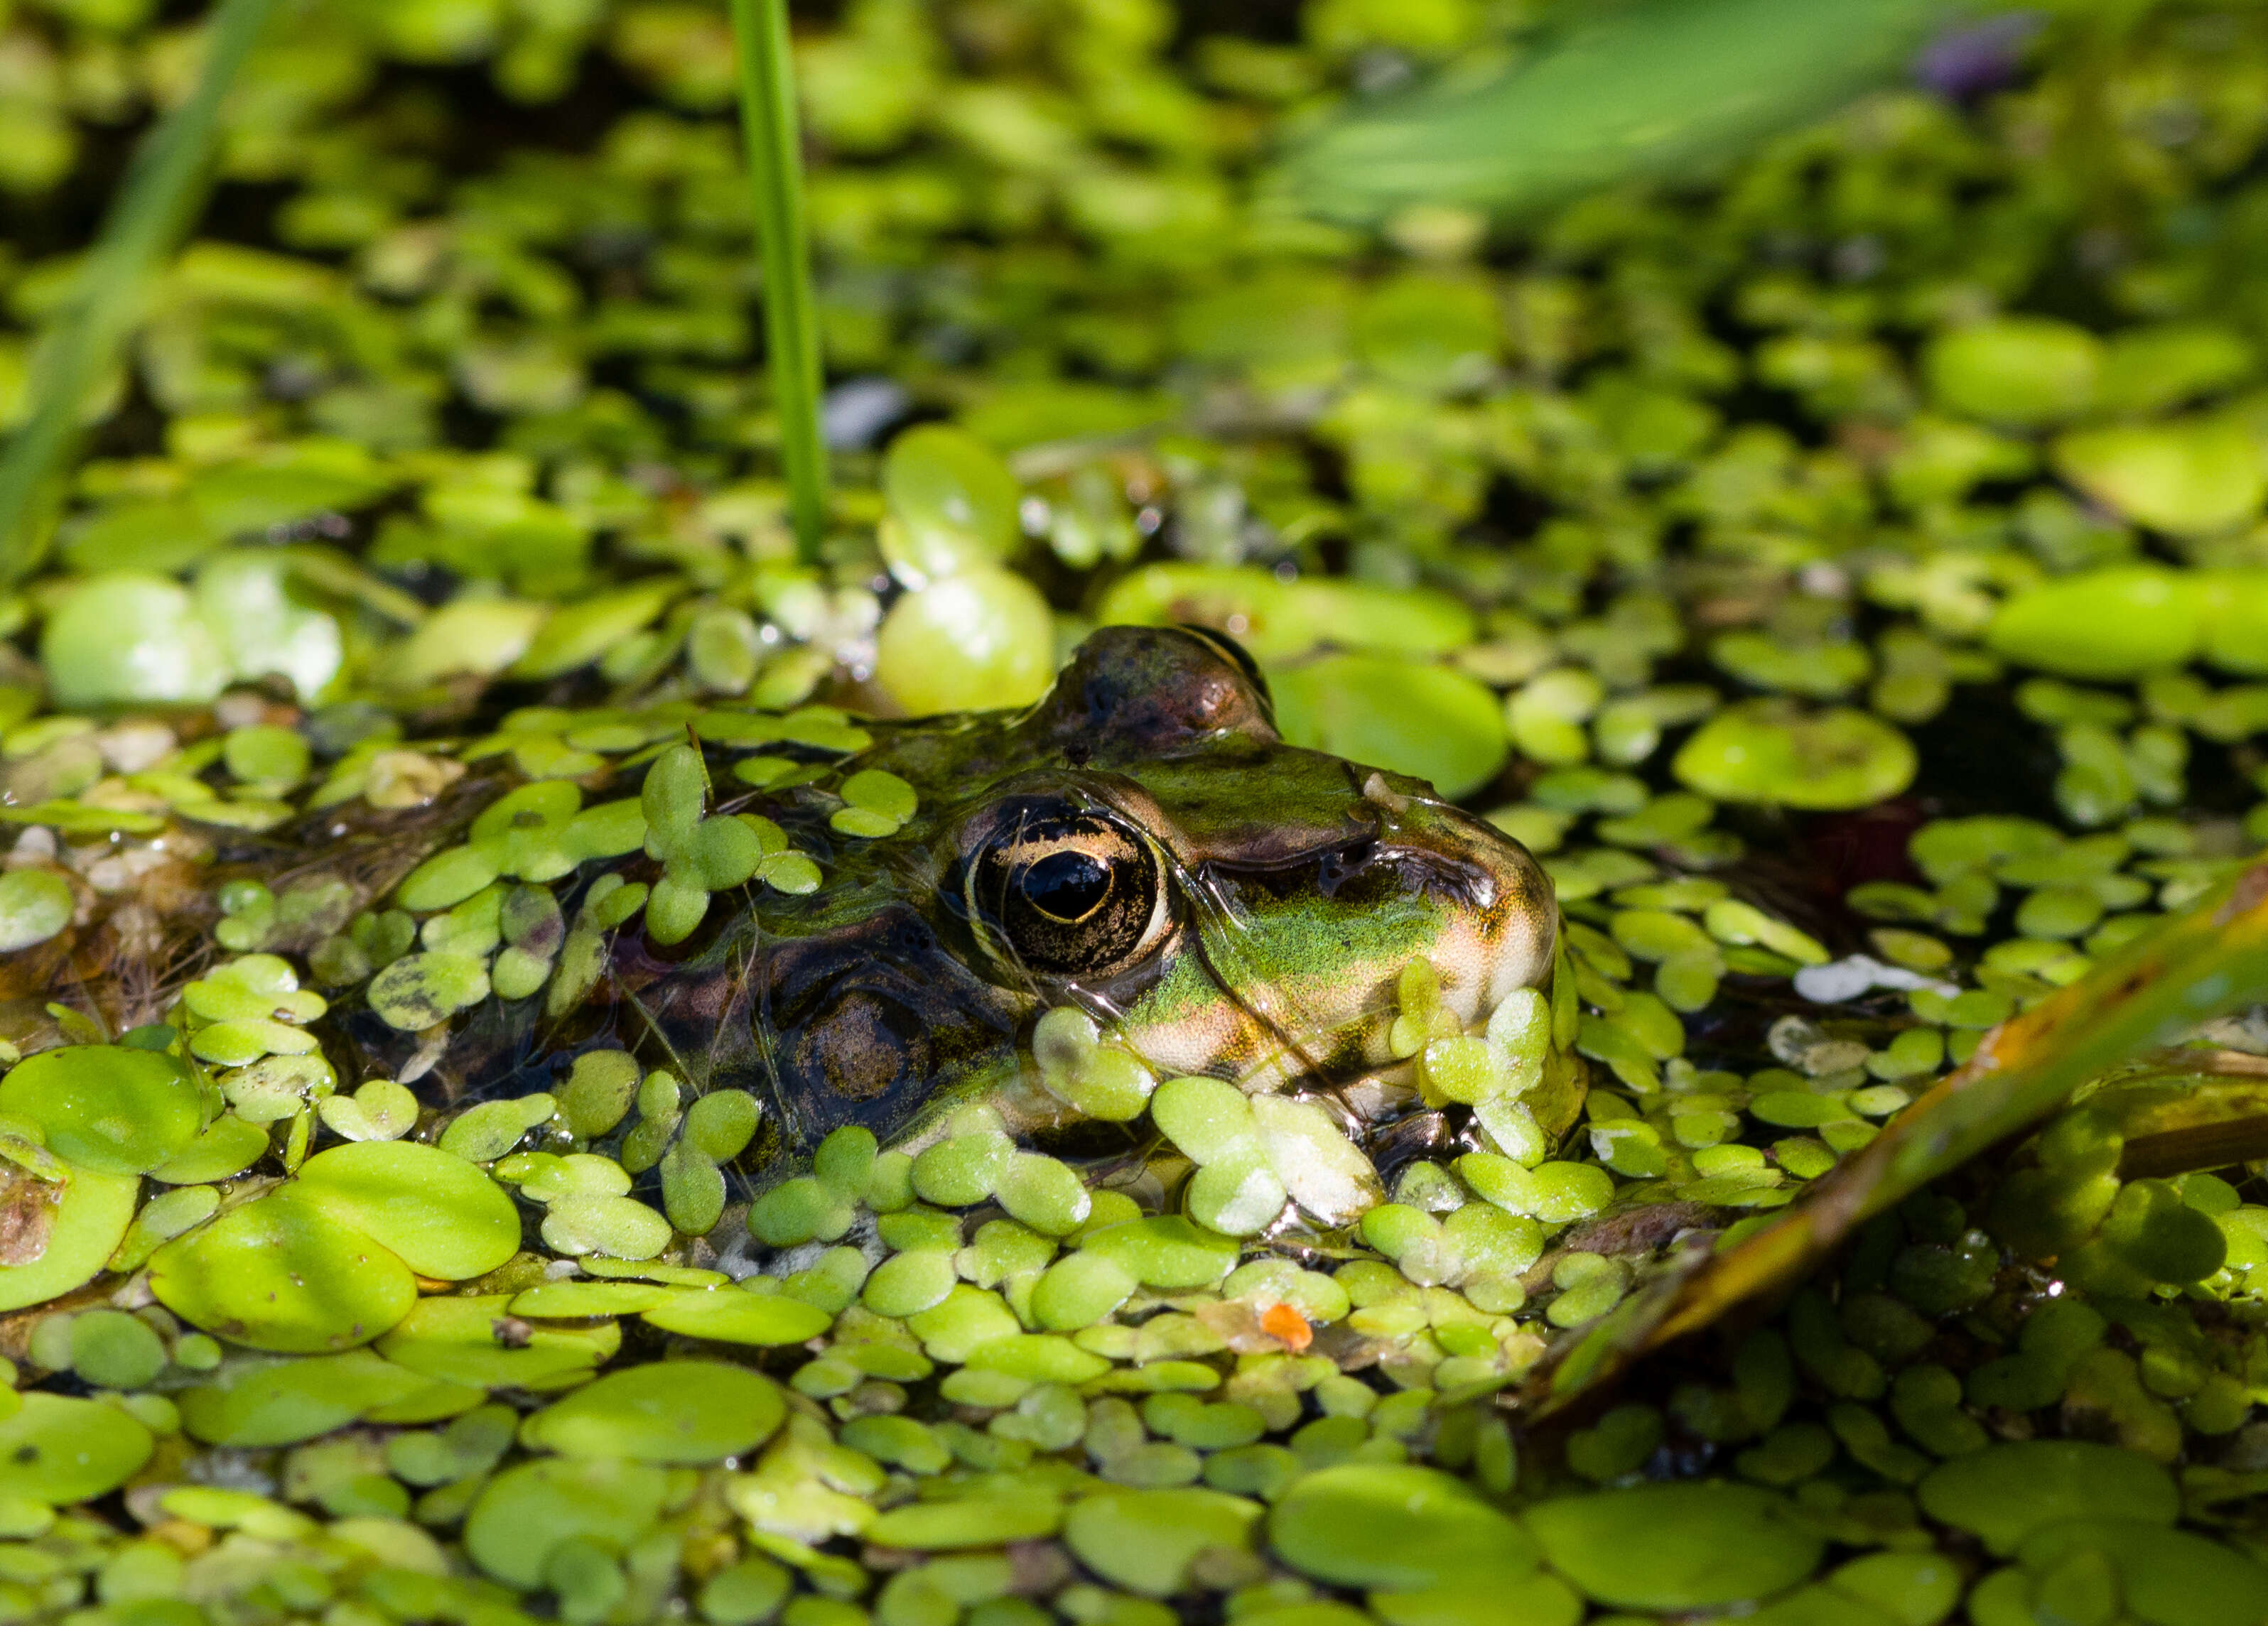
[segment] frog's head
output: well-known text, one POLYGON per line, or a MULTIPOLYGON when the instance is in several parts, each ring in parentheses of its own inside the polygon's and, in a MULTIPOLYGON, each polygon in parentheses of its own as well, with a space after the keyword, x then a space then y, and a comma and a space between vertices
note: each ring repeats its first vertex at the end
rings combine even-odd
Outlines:
POLYGON ((1039 1085, 1028 1049, 1033 1024, 1049 1008, 1075 1004, 1158 1076, 1204 1072, 1258 1090, 1373 1078, 1396 1066, 1388 1043, 1403 968, 1420 958, 1434 966, 1447 1008, 1471 1025, 1511 990, 1549 980, 1557 918, 1550 883, 1525 849, 1414 781, 1283 742, 1260 674, 1228 641, 1190 629, 1107 628, 1088 638, 1044 700, 1026 713, 931 719, 891 727, 841 771, 884 769, 916 787, 920 810, 900 831, 873 841, 836 836, 812 807, 769 806, 802 844, 821 849, 828 884, 806 900, 763 899, 759 913, 703 956, 738 992, 693 1001, 678 1026, 712 1032, 730 1049, 746 1034, 789 1141, 807 1147, 836 1125, 863 1122, 887 1140, 918 1123, 928 1108, 983 1092, 1027 1127, 1044 1128, 1067 1113, 1039 1085))

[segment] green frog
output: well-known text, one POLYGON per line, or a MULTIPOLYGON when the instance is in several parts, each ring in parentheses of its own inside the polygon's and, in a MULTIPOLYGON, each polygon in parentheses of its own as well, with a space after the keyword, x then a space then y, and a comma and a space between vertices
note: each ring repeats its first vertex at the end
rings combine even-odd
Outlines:
MULTIPOLYGON (((1275 728, 1265 681, 1230 640, 1195 629, 1113 627, 1092 634, 1035 709, 869 725, 874 741, 818 783, 718 805, 763 813, 819 861, 825 884, 803 897, 766 889, 669 955, 624 931, 593 1001, 637 1016, 698 1088, 746 1087, 763 1104, 772 1153, 803 1154, 840 1125, 865 1125, 887 1143, 918 1137, 946 1106, 982 1098, 1027 1137, 1072 1135, 1086 1116, 1048 1083, 1048 1040, 1070 1012, 1152 1077, 1211 1074, 1252 1092, 1324 1091, 1348 1121, 1381 1129, 1422 1107, 1406 1033, 1395 1042, 1407 967, 1430 966, 1435 1031, 1474 1028, 1514 991, 1550 987, 1558 919, 1550 881, 1524 847, 1410 779, 1286 744, 1275 728), (831 787, 875 769, 914 787, 918 808, 897 830, 869 839, 843 836, 830 823, 831 787)), ((1572 1121, 1579 1093, 1560 1071, 1535 1116, 1553 1134, 1572 1121)))
MULTIPOLYGON (((617 717, 622 761, 587 756, 581 782, 615 800, 585 812, 611 834, 591 850, 485 860, 523 824, 538 849, 584 794, 563 777, 521 786, 478 741, 427 762, 463 776, 419 806, 393 809, 325 788, 273 835, 231 836, 198 886, 144 887, 144 916, 170 895, 202 933, 210 887, 274 883, 287 917, 315 920, 249 945, 305 964, 330 997, 321 1034, 343 1091, 369 1078, 401 1079, 431 1106, 549 1091, 582 1050, 625 1044, 696 1093, 744 1089, 758 1105, 755 1172, 792 1165, 846 1124, 906 1146, 934 1135, 954 1108, 982 1102, 1012 1132, 1067 1154, 1140 1151, 1127 1124, 1160 1080, 1197 1075, 1325 1109, 1342 1135, 1421 1151, 1462 1126, 1430 1108, 1474 1098, 1425 1075, 1432 1041, 1477 1028, 1513 997, 1548 1005, 1559 934, 1551 882, 1523 847, 1410 779, 1285 743, 1258 668, 1226 637, 1188 628, 1108 627, 1086 640, 1046 698, 1027 710, 855 724, 836 712, 800 729, 762 713, 682 702, 617 717), (708 822, 794 862, 718 888, 673 931, 655 926, 663 902, 684 915, 652 786, 673 751, 708 822), (608 893, 652 887, 644 922, 628 910, 540 992, 542 954, 608 893), (357 974, 326 974, 345 913, 394 906, 395 943, 357 974), (396 993, 413 960, 476 978, 470 997, 429 1010, 396 993), (843 794, 861 783, 887 786, 900 805, 889 818, 859 814, 843 794)), ((114 1028, 164 1019, 169 995, 135 972, 160 938, 148 919, 121 911, 8 964, 28 996, 104 964, 93 1003, 114 1028)), ((1526 1083, 1535 1133, 1556 1137, 1580 1101, 1580 1070, 1564 1059, 1572 990, 1561 978, 1560 1064, 1526 1083)))

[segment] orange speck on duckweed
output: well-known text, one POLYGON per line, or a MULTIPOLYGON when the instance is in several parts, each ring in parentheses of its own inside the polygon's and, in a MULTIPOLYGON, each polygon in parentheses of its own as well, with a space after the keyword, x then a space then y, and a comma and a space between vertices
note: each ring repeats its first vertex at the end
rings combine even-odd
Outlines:
POLYGON ((1264 1331, 1281 1341, 1294 1353, 1304 1351, 1313 1341, 1313 1331, 1307 1321, 1298 1309, 1288 1304, 1278 1303, 1269 1306, 1259 1315, 1260 1325, 1264 1331))

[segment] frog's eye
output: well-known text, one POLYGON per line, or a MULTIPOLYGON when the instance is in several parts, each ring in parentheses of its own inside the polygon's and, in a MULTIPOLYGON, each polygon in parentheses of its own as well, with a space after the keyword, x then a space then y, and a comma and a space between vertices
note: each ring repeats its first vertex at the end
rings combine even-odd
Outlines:
POLYGON ((971 913, 997 936, 999 947, 1030 973, 1056 977, 1100 977, 1123 970, 1153 947, 1169 923, 1162 869, 1152 846, 1138 833, 1106 816, 1087 811, 1031 810, 1005 820, 976 855, 967 872, 971 913))

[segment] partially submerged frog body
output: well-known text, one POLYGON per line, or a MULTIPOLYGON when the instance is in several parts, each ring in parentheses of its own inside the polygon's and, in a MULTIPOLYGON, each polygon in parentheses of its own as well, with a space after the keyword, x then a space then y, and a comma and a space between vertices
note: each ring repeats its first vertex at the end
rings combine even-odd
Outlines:
POLYGON ((828 835, 823 791, 764 803, 799 846, 826 842, 821 887, 801 898, 762 894, 695 958, 665 972, 634 945, 618 961, 619 989, 681 1047, 708 1030, 711 1078, 756 1086, 788 1144, 807 1149, 830 1129, 855 1122, 889 1138, 981 1091, 1022 1129, 1057 1128, 1076 1114, 1026 1055, 1034 1024, 1051 1008, 1078 1009, 1154 1076, 1204 1073, 1258 1091, 1365 1081, 1363 1100, 1374 1113, 1415 1100, 1391 1038, 1403 968, 1424 960, 1438 973, 1440 1005, 1459 1028, 1484 1019, 1508 993, 1549 981, 1557 926, 1550 883, 1523 849, 1414 784, 1281 742, 1256 677, 1213 640, 1180 630, 1108 629, 1089 639, 1048 699, 1029 713, 903 725, 842 766, 843 777, 880 770, 915 788, 920 806, 900 830, 871 839, 828 835))
MULTIPOLYGON (((1129 1129, 1160 1080, 1199 1074, 1299 1108, 1339 1146, 1392 1129, 1398 1146, 1440 1145, 1464 1126, 1431 1110, 1476 1097, 1426 1073, 1438 1041, 1478 1029, 1516 992, 1535 1008, 1552 984, 1558 923, 1550 883, 1524 848, 1411 781, 1283 742, 1257 672, 1226 640, 1179 629, 1108 628, 1092 636, 1035 709, 893 723, 679 705, 656 724, 584 723, 566 734, 631 753, 613 768, 514 785, 493 745, 458 748, 473 769, 423 806, 389 812, 347 797, 240 848, 217 874, 281 897, 266 937, 223 942, 291 956, 331 1000, 320 1027, 343 1093, 368 1078, 401 1079, 431 1107, 555 1088, 581 1051, 625 1044, 692 1092, 747 1091, 760 1122, 746 1165, 761 1181, 804 1162, 830 1130, 855 1124, 889 1144, 919 1145, 959 1107, 983 1106, 1009 1130, 1068 1155, 1125 1156, 1155 1142, 1129 1129), (701 840, 763 855, 711 896, 679 885, 701 840), (669 803, 665 775, 691 805, 669 803)), ((1582 1078, 1561 1036, 1549 1067, 1520 1081, 1523 1133, 1554 1140, 1575 1118, 1582 1078)), ((86 1002, 115 1026, 157 1019, 161 995, 124 1000, 107 970, 86 1002)), ((1380 1193, 1365 1163, 1351 1201, 1315 1217, 1343 1224, 1380 1193)), ((130 962, 99 922, 78 950, 130 962)))
MULTIPOLYGON (((822 883, 801 896, 760 886, 674 953, 626 930, 590 1000, 649 1029, 671 1065, 696 1089, 747 1088, 766 1109, 762 1156, 798 1158, 838 1126, 860 1124, 887 1142, 922 1137, 949 1107, 983 1101, 1025 1135, 1071 1130, 1098 1105, 1065 1078, 1096 1043, 1137 1064, 1135 1091, 1102 1115, 1131 1117, 1151 1081, 1190 1073, 1230 1079, 1249 1093, 1318 1092, 1343 1126, 1383 1123, 1421 1107, 1409 1025, 1395 1037, 1408 968, 1439 995, 1418 1041, 1482 1024, 1510 993, 1550 984, 1557 920, 1550 882, 1522 847, 1413 782, 1283 743, 1274 728, 1263 685, 1230 645, 1188 630, 1121 628, 1092 636, 1045 700, 1030 711, 871 725, 876 740, 814 783, 735 798, 723 758, 711 752, 719 811, 765 816, 819 863, 822 883), (843 834, 842 786, 879 772, 912 788, 917 805, 898 828, 872 836, 843 834)), ((1544 1134, 1564 1130, 1580 1100, 1577 1071, 1565 1063, 1535 1102, 1544 1134)))

